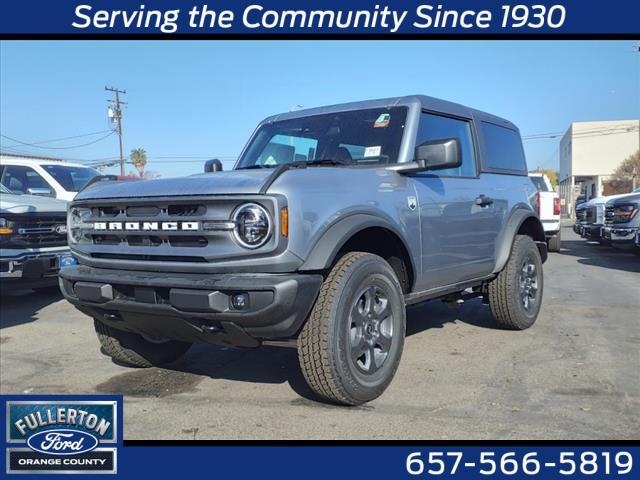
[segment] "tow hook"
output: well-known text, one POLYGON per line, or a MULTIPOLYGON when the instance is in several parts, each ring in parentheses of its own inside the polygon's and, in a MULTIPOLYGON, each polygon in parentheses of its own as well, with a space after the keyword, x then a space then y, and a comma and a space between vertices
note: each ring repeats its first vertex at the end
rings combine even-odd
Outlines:
POLYGON ((219 327, 215 325, 201 325, 201 329, 203 333, 217 333, 223 330, 219 327))
POLYGON ((109 321, 122 321, 122 320, 121 316, 117 313, 106 312, 103 315, 104 320, 109 321))

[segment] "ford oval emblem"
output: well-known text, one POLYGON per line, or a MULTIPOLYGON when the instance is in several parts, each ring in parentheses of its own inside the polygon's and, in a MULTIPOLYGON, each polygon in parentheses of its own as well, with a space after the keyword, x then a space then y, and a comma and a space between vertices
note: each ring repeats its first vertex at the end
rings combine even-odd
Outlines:
POLYGON ((94 449, 98 446, 98 439, 93 435, 89 433, 77 430, 67 429, 57 429, 53 430, 47 430, 36 433, 30 436, 27 441, 27 445, 33 450, 41 453, 53 455, 74 455, 88 452, 94 449))

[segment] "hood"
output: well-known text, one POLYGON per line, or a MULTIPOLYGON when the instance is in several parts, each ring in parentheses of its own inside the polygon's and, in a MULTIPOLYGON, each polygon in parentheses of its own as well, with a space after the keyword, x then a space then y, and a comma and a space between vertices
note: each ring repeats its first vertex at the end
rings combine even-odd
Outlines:
POLYGON ((41 212, 57 212, 66 213, 67 207, 67 202, 48 197, 32 195, 23 195, 4 193, 0 193, 0 213, 13 213, 15 214, 41 212))
POLYGON ((597 197, 593 199, 592 199, 585 203, 586 206, 591 206, 596 205, 605 204, 608 202, 616 199, 625 197, 631 195, 633 195, 629 193, 625 193, 627 194, 618 194, 614 195, 597 197))
POLYGON ((610 203, 614 205, 618 204, 633 203, 640 202, 640 193, 630 193, 632 194, 627 194, 620 196, 619 196, 614 200, 610 202, 610 203))
POLYGON ((93 184, 76 196, 75 200, 140 197, 152 197, 198 195, 251 194, 258 194, 262 186, 273 171, 273 169, 262 169, 260 170, 236 170, 201 174, 185 177, 113 183, 109 182, 93 184))

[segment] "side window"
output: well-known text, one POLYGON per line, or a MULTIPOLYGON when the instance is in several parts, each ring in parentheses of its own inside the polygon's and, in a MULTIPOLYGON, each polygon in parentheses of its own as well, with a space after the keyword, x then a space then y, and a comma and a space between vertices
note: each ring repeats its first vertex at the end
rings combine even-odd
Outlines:
POLYGON ((317 140, 310 138, 293 136, 289 135, 278 134, 272 137, 259 156, 255 164, 262 165, 279 165, 289 163, 296 161, 306 161, 314 156, 317 146, 317 140))
POLYGON ((482 122, 482 127, 486 152, 486 159, 487 167, 494 169, 509 170, 516 172, 526 172, 526 163, 519 133, 512 129, 500 126, 487 122, 482 122))
POLYGON ((462 157, 462 165, 458 168, 442 170, 436 170, 428 172, 428 175, 472 177, 476 176, 476 164, 471 131, 471 126, 469 121, 458 119, 427 113, 423 113, 421 117, 419 129, 416 140, 416 146, 428 141, 450 138, 456 138, 460 142, 462 157))
POLYGON ((51 188, 49 184, 35 171, 30 167, 15 165, 9 165, 4 167, 4 171, 2 177, 2 184, 6 187, 13 191, 23 193, 27 193, 29 188, 51 188))

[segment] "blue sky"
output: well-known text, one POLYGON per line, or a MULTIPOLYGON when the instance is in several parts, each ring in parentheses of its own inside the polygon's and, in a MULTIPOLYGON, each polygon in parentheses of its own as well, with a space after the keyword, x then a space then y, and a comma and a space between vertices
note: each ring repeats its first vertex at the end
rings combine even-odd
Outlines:
MULTIPOLYGON (((205 158, 236 156, 259 120, 299 104, 309 107, 365 99, 420 93, 455 101, 505 117, 517 124, 524 135, 564 131, 572 121, 640 118, 640 54, 632 41, 528 41, 510 42, 488 41, 348 41, 272 41, 156 41, 37 41, 27 42, 3 41, 0 45, 0 133, 27 143, 100 131, 108 128, 105 84, 127 89, 128 108, 124 112, 125 153, 136 147, 146 148, 149 158, 148 169, 169 177, 200 172, 205 158)), ((73 149, 46 149, 24 146, 2 137, 0 145, 25 152, 83 160, 113 158, 119 154, 116 135, 91 145, 73 149)), ((557 168, 559 138, 524 142, 530 169, 541 166, 557 168)), ((97 135, 42 145, 49 147, 75 146, 101 137, 97 135)))

